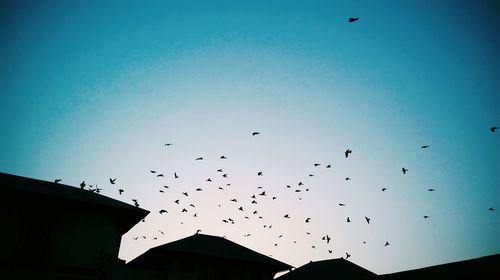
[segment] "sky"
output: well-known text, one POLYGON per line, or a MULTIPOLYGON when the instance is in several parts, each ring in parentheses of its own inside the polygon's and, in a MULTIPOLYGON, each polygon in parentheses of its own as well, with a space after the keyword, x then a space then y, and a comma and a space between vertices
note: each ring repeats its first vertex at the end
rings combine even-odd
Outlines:
POLYGON ((102 188, 101 194, 132 204, 132 198, 151 213, 121 238, 120 258, 131 260, 149 248, 194 234, 198 228, 206 234, 221 236, 296 267, 312 261, 350 256, 349 260, 378 274, 393 272, 500 253, 499 131, 492 133, 489 127, 500 126, 499 105, 500 36, 495 26, 500 26, 500 4, 496 1, 164 1, 0 1, 0 171, 50 181, 60 177, 63 183, 78 187, 82 181, 102 188), (326 235, 332 237, 329 244, 321 238, 326 235), (116 185, 111 185, 108 178, 116 178, 116 185), (221 222, 231 217, 235 224, 221 222), (360 18, 349 24, 349 17, 360 18), (343 153, 351 148, 348 159, 343 153))

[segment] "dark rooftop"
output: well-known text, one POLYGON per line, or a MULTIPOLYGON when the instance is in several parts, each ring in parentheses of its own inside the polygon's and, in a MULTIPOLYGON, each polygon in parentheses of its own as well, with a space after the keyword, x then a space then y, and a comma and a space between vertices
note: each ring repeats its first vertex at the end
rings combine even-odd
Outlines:
POLYGON ((277 278, 277 279, 282 280, 317 279, 374 279, 378 276, 376 274, 349 261, 342 258, 332 259, 313 262, 308 263, 300 267, 277 278))
POLYGON ((36 194, 54 198, 60 198, 65 200, 97 205, 110 208, 119 209, 136 217, 142 218, 147 215, 149 211, 128 204, 102 195, 78 188, 62 184, 24 177, 0 172, 0 192, 23 192, 27 194, 36 194))
POLYGON ((131 262, 131 263, 158 262, 158 260, 170 255, 179 254, 189 254, 219 258, 253 263, 270 266, 275 268, 279 271, 287 270, 292 268, 290 265, 276 260, 247 248, 236 243, 221 237, 202 234, 194 234, 194 235, 169 243, 152 248, 131 262))

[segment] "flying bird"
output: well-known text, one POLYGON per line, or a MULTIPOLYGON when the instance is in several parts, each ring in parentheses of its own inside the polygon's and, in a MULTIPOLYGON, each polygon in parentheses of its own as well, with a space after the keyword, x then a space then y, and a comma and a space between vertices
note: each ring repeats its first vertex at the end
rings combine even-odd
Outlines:
POLYGON ((405 168, 403 166, 402 169, 403 174, 407 174, 405 173, 409 170, 405 168))
POLYGON ((309 222, 311 218, 308 217, 305 221, 305 223, 309 223, 309 222))
POLYGON ((164 174, 157 174, 156 177, 164 177, 164 174))
POLYGON ((316 167, 322 165, 318 163, 314 163, 315 168, 316 167))
POLYGON ((227 159, 224 155, 219 158, 221 159, 227 159))
POLYGON ((380 190, 385 191, 388 189, 384 187, 380 190))
POLYGON ((109 178, 109 180, 111 184, 115 184, 116 178, 115 179, 109 178))
POLYGON ((351 23, 359 20, 359 18, 357 17, 350 17, 348 20, 349 23, 351 23))
POLYGON ((490 128, 490 130, 493 134, 498 128, 499 127, 494 126, 490 128))
POLYGON ((157 172, 158 171, 152 170, 150 170, 150 173, 154 173, 153 174, 157 172))
POLYGON ((422 145, 421 148, 424 149, 429 147, 429 145, 422 145))
POLYGON ((259 176, 263 176, 263 172, 258 172, 257 175, 259 176))
POLYGON ((188 212, 187 209, 183 208, 181 212, 184 213, 184 212, 188 212))
POLYGON ((431 191, 435 191, 435 189, 431 188, 429 188, 428 191, 433 192, 431 191))
POLYGON ((389 246, 390 245, 388 241, 387 240, 384 246, 389 246))
POLYGON ((345 206, 345 204, 341 203, 337 204, 340 206, 345 206))
POLYGON ((325 167, 327 168, 331 168, 331 165, 330 164, 325 167))
POLYGON ((349 154, 352 153, 352 150, 348 149, 345 151, 345 157, 348 158, 349 154))
POLYGON ((120 195, 125 191, 122 189, 117 190, 119 191, 119 195, 120 195))
POLYGON ((237 199, 235 198, 233 199, 232 199, 229 201, 236 202, 237 202, 237 199))
POLYGON ((196 191, 202 191, 202 188, 197 188, 196 191))
POLYGON ((203 157, 199 157, 194 160, 203 160, 203 157))
POLYGON ((161 209, 159 212, 160 214, 167 213, 168 213, 167 210, 161 209))
POLYGON ((351 222, 349 217, 348 216, 346 222, 349 222, 347 223, 351 222))
POLYGON ((179 178, 179 177, 175 171, 174 173, 174 177, 175 179, 179 178))
POLYGON ((348 259, 351 255, 347 252, 346 253, 346 259, 348 259))
POLYGON ((428 217, 430 216, 426 215, 422 217, 425 219, 430 218, 428 217))
POLYGON ((253 132, 252 135, 253 136, 259 135, 261 133, 259 132, 253 132))
POLYGON ((496 210, 495 209, 491 207, 487 210, 492 211, 496 210))
POLYGON ((183 195, 188 196, 188 193, 186 192, 182 192, 183 195))
POLYGON ((205 181, 212 182, 211 178, 209 178, 205 181))
POLYGON ((244 211, 242 206, 241 205, 238 209, 238 210, 243 211, 244 211))
POLYGON ((176 204, 179 204, 179 199, 178 199, 174 201, 176 204))
POLYGON ((370 223, 371 218, 369 218, 365 216, 365 218, 368 224, 370 223))

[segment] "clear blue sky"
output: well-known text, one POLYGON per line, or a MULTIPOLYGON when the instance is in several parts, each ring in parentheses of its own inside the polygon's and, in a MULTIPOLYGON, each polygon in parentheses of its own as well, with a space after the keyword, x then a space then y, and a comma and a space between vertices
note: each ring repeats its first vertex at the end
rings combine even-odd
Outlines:
POLYGON ((500 126, 499 108, 500 6, 497 1, 428 1, 157 1, 0 1, 0 171, 47 180, 61 179, 67 184, 78 186, 82 180, 103 188, 102 194, 130 203, 133 197, 152 214, 123 237, 121 257, 129 260, 151 246, 178 239, 202 229, 204 233, 222 236, 297 267, 312 260, 352 255, 350 260, 379 274, 492 254, 500 252, 500 211, 487 211, 491 207, 499 209, 499 132, 489 132, 491 126, 500 126), (250 196, 265 190, 268 195, 251 204, 250 196), (333 238, 329 245, 320 239, 326 233, 333 238), (149 170, 161 171, 166 177, 156 177, 149 170), (343 156, 347 147, 353 151, 348 160, 343 156), (236 221, 234 225, 220 222, 228 217, 236 221), (132 240, 137 235, 147 235, 147 240, 132 240), (360 17, 358 22, 348 23, 348 17, 360 17), (109 177, 117 178, 117 185, 109 184, 109 177), (222 167, 228 178, 215 171, 222 167), (403 166, 409 170, 405 176, 400 170, 403 166), (369 226, 364 219, 365 215, 371 218, 369 226), (251 213, 257 209, 262 219, 251 213), (117 188, 126 189, 120 197, 117 188), (170 213, 158 215, 160 209, 170 213))

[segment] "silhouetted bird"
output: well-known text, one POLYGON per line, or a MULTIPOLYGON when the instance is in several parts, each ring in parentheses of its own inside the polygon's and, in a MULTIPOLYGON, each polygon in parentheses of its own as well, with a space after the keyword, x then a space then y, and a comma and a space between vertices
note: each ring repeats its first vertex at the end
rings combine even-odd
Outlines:
POLYGON ((430 216, 426 215, 422 217, 424 217, 424 219, 430 218, 428 217, 430 216))
POLYGON ((84 187, 86 186, 85 181, 82 181, 80 185, 80 188, 82 189, 86 188, 84 187))
POLYGON ((262 196, 266 196, 266 192, 264 190, 263 192, 258 195, 262 196))
POLYGON ((197 188, 196 191, 202 191, 202 188, 197 188))
POLYGON ((490 128, 490 131, 494 133, 498 128, 499 127, 494 126, 490 128))
POLYGON ((195 208, 195 205, 194 204, 190 204, 189 206, 195 208))
POLYGON ((305 221, 305 223, 309 223, 309 222, 311 218, 307 218, 305 221))
POLYGON ((407 174, 405 173, 409 170, 405 168, 403 166, 402 169, 403 174, 407 174))
POLYGON ((277 199, 277 197, 273 196, 272 198, 273 200, 277 199))
POLYGON ((429 147, 429 145, 422 145, 421 148, 424 149, 429 147))
POLYGON ((318 163, 314 163, 315 168, 316 167, 322 165, 318 163))
POLYGON ((257 175, 259 176, 263 176, 263 173, 262 172, 258 172, 257 175))
POLYGON ((288 188, 291 188, 291 186, 289 185, 285 186, 288 188))
POLYGON ((345 206, 345 204, 341 203, 337 204, 340 206, 345 206))
POLYGON ((287 215, 284 215, 284 218, 290 218, 289 214, 285 214, 287 215))
POLYGON ((238 210, 243 211, 244 211, 242 206, 241 205, 238 209, 238 210))
POLYGON ((328 251, 331 255, 332 251, 332 250, 328 250, 328 251))
POLYGON ((257 204, 257 201, 256 200, 252 200, 251 204, 257 204))
POLYGON ((345 178, 346 181, 350 180, 352 180, 348 177, 345 178))
POLYGON ((365 218, 368 224, 370 223, 370 218, 369 218, 365 216, 365 218))
POLYGON ((388 241, 387 240, 384 246, 389 246, 390 245, 388 241))
POLYGON ((167 210, 161 209, 159 212, 160 214, 167 213, 168 213, 167 210))
POLYGON ((252 135, 253 136, 259 135, 261 133, 259 132, 253 132, 252 135))
POLYGON ((212 182, 211 178, 209 178, 205 181, 212 182))
POLYGON ((157 174, 156 177, 164 177, 164 174, 157 174))
POLYGON ((177 178, 175 179, 179 178, 179 177, 175 171, 174 174, 174 178, 177 178))
POLYGON ((176 204, 179 204, 179 200, 178 199, 174 201, 176 204))
POLYGON ((195 159, 197 160, 203 160, 203 157, 199 157, 197 158, 195 159))
POLYGON ((116 178, 115 179, 109 178, 109 180, 111 184, 115 184, 116 178))
POLYGON ((117 190, 119 191, 119 195, 120 195, 125 191, 122 189, 117 190))
POLYGON ((228 174, 223 174, 222 177, 227 178, 228 174))
POLYGON ((159 192, 164 193, 164 191, 163 190, 159 190, 159 192))
POLYGON ((163 236, 164 234, 164 232, 160 230, 158 230, 163 236))
POLYGON ((434 191, 436 190, 432 188, 431 188, 427 190, 431 192, 434 191))
POLYGON ((62 181, 61 179, 56 179, 55 178, 54 183, 58 183, 62 181))
POLYGON ((346 252, 346 259, 347 259, 352 256, 350 254, 346 252))
POLYGON ((217 172, 223 172, 223 169, 218 169, 217 172))
POLYGON ((186 192, 182 192, 183 195, 188 196, 188 193, 186 192))
POLYGON ((348 216, 346 222, 349 222, 347 223, 351 222, 349 217, 348 216))
POLYGON ((227 159, 224 155, 219 158, 221 159, 227 159))
POLYGON ((186 210, 188 209, 183 208, 181 212, 183 213, 188 211, 186 210))
POLYGON ((345 151, 345 157, 348 158, 349 154, 352 153, 352 150, 348 149, 345 151))
POLYGON ((380 190, 385 191, 388 189, 384 187, 380 190))
POLYGON ((165 188, 169 188, 169 186, 165 185, 162 186, 165 188))
POLYGON ((235 198, 233 199, 232 199, 229 201, 236 202, 237 202, 237 199, 235 198))
POLYGON ((300 191, 302 190, 299 189, 295 190, 295 192, 302 192, 300 191))
POLYGON ((153 174, 157 172, 154 170, 150 170, 150 173, 154 173, 153 174))
POLYGON ((350 17, 348 20, 349 23, 351 23, 359 20, 359 18, 357 17, 350 17))
POLYGON ((300 182, 299 181, 298 186, 302 186, 303 184, 304 183, 300 182))
POLYGON ((198 228, 195 234, 197 234, 201 232, 200 228, 199 230, 198 228))
POLYGON ((491 207, 487 210, 492 211, 496 210, 495 209, 491 207))

